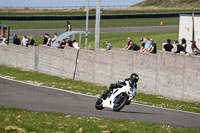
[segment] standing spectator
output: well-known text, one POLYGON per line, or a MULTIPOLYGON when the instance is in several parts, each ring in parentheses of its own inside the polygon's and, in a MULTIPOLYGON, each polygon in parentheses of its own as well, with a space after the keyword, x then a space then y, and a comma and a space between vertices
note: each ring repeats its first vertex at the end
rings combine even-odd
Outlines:
POLYGON ((173 48, 173 44, 172 46, 171 41, 172 40, 168 39, 167 38, 166 43, 163 47, 163 51, 172 52, 173 48))
POLYGON ((57 38, 57 33, 54 33, 54 38, 52 38, 52 43, 54 43, 57 38))
POLYGON ((72 26, 69 20, 67 20, 67 24, 66 27, 67 25, 66 31, 68 32, 72 31, 72 26))
POLYGON ((151 46, 149 50, 149 53, 156 54, 157 52, 157 46, 155 42, 154 42, 152 38, 150 39, 151 45, 151 46))
POLYGON ((128 40, 128 44, 123 48, 126 49, 128 50, 131 46, 130 45, 130 41, 132 41, 130 37, 128 37, 127 40, 128 40))
POLYGON ((175 40, 176 49, 175 53, 180 53, 185 54, 185 50, 183 46, 178 43, 180 42, 176 41, 175 40))
POLYGON ((35 46, 35 42, 32 36, 31 36, 27 43, 27 45, 30 45, 35 46))
POLYGON ((21 43, 21 42, 17 35, 15 33, 15 38, 13 44, 20 45, 21 43))
POLYGON ((105 41, 106 47, 106 51, 111 50, 113 47, 111 43, 107 40, 105 41))
POLYGON ((72 42, 73 48, 78 49, 80 49, 79 44, 75 41, 77 40, 73 40, 73 44, 72 42))
POLYGON ((28 47, 27 42, 28 42, 28 38, 25 36, 23 36, 21 43, 22 46, 24 47, 28 47))

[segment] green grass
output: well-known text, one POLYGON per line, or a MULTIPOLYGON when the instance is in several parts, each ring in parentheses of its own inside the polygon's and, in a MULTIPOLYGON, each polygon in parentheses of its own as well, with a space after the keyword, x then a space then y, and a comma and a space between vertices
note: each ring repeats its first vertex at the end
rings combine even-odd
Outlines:
MULTIPOLYGON (((179 18, 175 18, 155 18, 129 19, 102 19, 101 22, 101 28, 120 27, 134 27, 151 26, 159 26, 161 20, 163 21, 165 26, 170 25, 178 25, 179 21, 179 18)), ((9 25, 11 28, 11 30, 22 29, 62 29, 66 29, 66 20, 55 20, 47 21, 43 20, 37 21, 14 21, 4 20, 0 20, 0 24, 2 24, 9 25)), ((85 28, 86 23, 85 20, 70 20, 71 24, 72 24, 72 28, 85 28)), ((95 20, 89 20, 89 28, 95 28, 95 20)))
POLYGON ((181 128, 165 125, 161 125, 153 124, 146 122, 137 122, 125 120, 120 120, 102 119, 93 117, 87 118, 89 117, 81 117, 73 116, 61 113, 46 113, 34 112, 26 110, 11 108, 5 108, 0 106, 0 132, 3 133, 18 132, 23 133, 27 132, 32 133, 112 133, 110 132, 117 133, 153 133, 200 133, 200 130, 188 128, 181 128))
MULTIPOLYGON (((54 76, 51 76, 44 74, 36 72, 29 71, 25 71, 18 69, 0 65, 0 75, 15 78, 13 79, 18 80, 46 86, 54 87, 66 90, 83 93, 86 94, 96 95, 100 96, 101 90, 107 90, 107 86, 100 86, 92 83, 88 83, 80 81, 70 80, 72 79, 66 79, 54 76)), ((136 97, 132 100, 136 103, 140 103, 148 105, 153 105, 155 106, 168 108, 181 110, 193 112, 200 113, 200 103, 195 103, 183 101, 174 100, 165 98, 160 96, 143 94, 144 93, 138 93, 136 97)), ((138 83, 138 89, 140 85, 138 83)))

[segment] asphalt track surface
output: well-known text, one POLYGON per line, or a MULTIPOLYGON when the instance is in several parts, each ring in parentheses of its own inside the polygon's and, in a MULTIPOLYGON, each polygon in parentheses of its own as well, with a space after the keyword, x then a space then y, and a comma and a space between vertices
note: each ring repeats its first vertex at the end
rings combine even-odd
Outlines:
MULTIPOLYGON (((155 31, 172 30, 178 30, 179 26, 175 25, 176 26, 154 26, 138 27, 130 27, 114 28, 101 28, 101 33, 105 33, 120 32, 140 32, 155 31)), ((37 36, 44 35, 46 33, 52 34, 56 33, 60 34, 66 31, 64 30, 66 29, 25 29, 21 30, 11 30, 11 36, 14 32, 15 33, 19 36, 24 36, 22 35, 31 36, 37 36)), ((77 28, 72 30, 76 31, 85 31, 85 29, 81 28, 77 28)), ((89 28, 89 32, 92 33, 96 32, 95 31, 95 29, 93 28, 89 28)))
POLYGON ((104 118, 119 119, 123 119, 137 121, 145 121, 165 125, 169 125, 181 127, 187 127, 196 128, 200 129, 200 114, 186 112, 166 109, 159 108, 142 105, 134 104, 130 104, 129 106, 125 106, 120 112, 114 112, 110 109, 107 108, 103 110, 95 110, 95 103, 97 99, 96 97, 79 94, 74 93, 48 87, 42 87, 26 84, 16 81, 9 80, 4 78, 0 78, 0 105, 3 105, 5 107, 13 107, 25 109, 42 112, 62 112, 68 114, 79 116, 93 117, 104 118))

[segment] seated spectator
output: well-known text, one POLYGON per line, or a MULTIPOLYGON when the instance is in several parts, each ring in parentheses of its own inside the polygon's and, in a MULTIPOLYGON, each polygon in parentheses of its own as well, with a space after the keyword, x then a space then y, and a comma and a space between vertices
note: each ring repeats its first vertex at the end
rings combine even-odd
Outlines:
POLYGON ((48 41, 48 34, 46 33, 44 37, 43 42, 43 43, 41 44, 46 45, 48 41))
POLYGON ((130 41, 131 49, 130 50, 136 51, 140 50, 140 46, 136 45, 138 44, 133 43, 133 41, 130 41))
POLYGON ((192 40, 192 47, 191 45, 192 50, 192 54, 195 55, 200 55, 200 51, 199 48, 197 48, 195 40, 194 43, 192 40))
POLYGON ((20 45, 21 43, 21 42, 17 35, 15 33, 15 38, 13 42, 13 44, 20 45))
POLYGON ((171 41, 172 40, 168 39, 167 38, 166 43, 163 47, 163 51, 172 52, 173 48, 173 44, 172 46, 171 41))
POLYGON ((52 40, 49 34, 47 34, 47 41, 46 46, 51 46, 52 40))
POLYGON ((72 48, 79 49, 80 49, 79 44, 75 41, 77 40, 73 40, 72 46, 74 47, 72 48))
POLYGON ((65 40, 66 45, 64 46, 67 47, 68 46, 73 47, 72 43, 74 43, 67 37, 65 40))
POLYGON ((139 51, 142 52, 148 52, 149 48, 150 50, 151 44, 151 43, 149 39, 147 38, 143 38, 144 48, 139 51))
POLYGON ((30 45, 35 46, 35 41, 34 41, 32 36, 31 36, 27 43, 27 45, 30 45))
POLYGON ((186 51, 187 43, 185 42, 187 42, 185 38, 182 38, 181 41, 181 46, 183 46, 185 53, 186 51))
POLYGON ((23 36, 21 43, 22 46, 27 47, 28 47, 27 42, 28 42, 28 38, 25 36, 23 36))
POLYGON ((154 43, 153 39, 150 39, 151 45, 151 46, 148 51, 149 53, 156 54, 157 52, 157 46, 155 42, 154 43))
POLYGON ((143 52, 144 50, 145 43, 144 42, 144 38, 142 38, 140 39, 141 45, 139 52, 143 52))
POLYGON ((14 41, 16 37, 16 35, 17 34, 13 33, 12 40, 14 45, 14 41))
POLYGON ((107 40, 105 41, 106 47, 106 51, 111 50, 113 47, 111 43, 107 40))
POLYGON ((175 41, 176 49, 175 53, 180 53, 185 54, 185 48, 181 45, 180 45, 178 41, 175 41))
POLYGON ((130 37, 128 37, 127 40, 128 40, 128 44, 123 48, 126 49, 128 50, 131 46, 130 45, 130 41, 132 41, 130 37))
POLYGON ((8 40, 9 39, 5 38, 5 36, 2 36, 1 40, 0 38, 0 44, 7 44, 8 40))
POLYGON ((65 39, 61 40, 57 42, 61 45, 57 48, 59 48, 64 49, 66 44, 65 39))
POLYGON ((57 33, 54 33, 54 38, 52 38, 52 43, 54 43, 57 38, 57 33))

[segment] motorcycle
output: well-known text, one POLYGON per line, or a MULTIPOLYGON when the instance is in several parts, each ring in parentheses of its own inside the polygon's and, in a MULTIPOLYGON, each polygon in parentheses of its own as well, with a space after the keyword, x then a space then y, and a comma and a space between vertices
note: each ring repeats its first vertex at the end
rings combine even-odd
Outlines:
POLYGON ((101 110, 105 108, 110 108, 114 110, 112 111, 116 111, 116 112, 121 110, 125 105, 129 105, 131 103, 131 99, 135 97, 136 93, 136 87, 135 83, 133 86, 135 87, 131 88, 128 81, 126 81, 126 86, 124 86, 121 88, 116 88, 109 92, 107 95, 106 99, 103 99, 102 97, 98 99, 95 105, 95 106, 97 110, 101 110))

